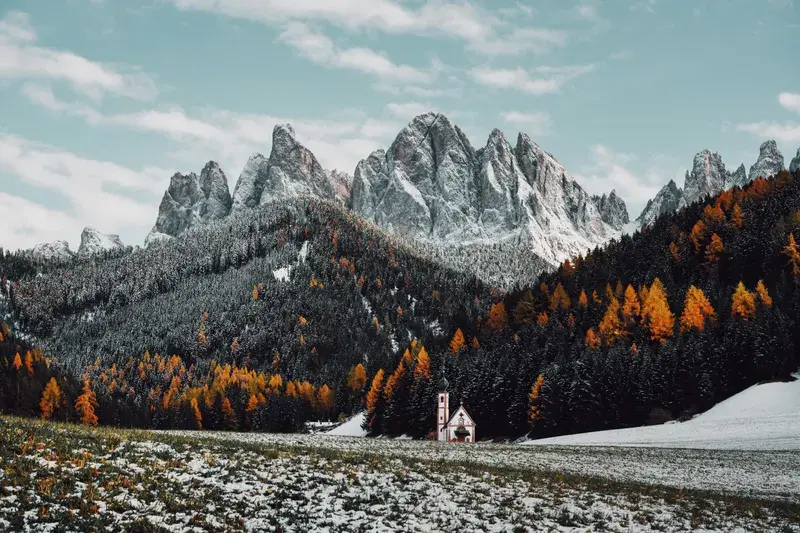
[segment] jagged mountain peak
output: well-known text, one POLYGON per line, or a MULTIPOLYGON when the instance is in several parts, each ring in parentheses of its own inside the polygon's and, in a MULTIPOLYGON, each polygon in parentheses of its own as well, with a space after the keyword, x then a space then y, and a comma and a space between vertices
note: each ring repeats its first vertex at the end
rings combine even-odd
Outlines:
POLYGON ((105 234, 90 226, 86 226, 81 233, 81 242, 77 254, 80 256, 87 256, 108 251, 126 249, 118 234, 105 234))
POLYGON ((199 176, 193 172, 186 174, 176 173, 171 177, 169 185, 161 201, 156 222, 145 242, 146 246, 156 240, 178 236, 190 228, 220 220, 230 213, 232 201, 228 186, 227 178, 217 162, 209 161, 203 168, 199 176))
POLYGON ((773 140, 767 140, 760 145, 758 160, 751 166, 748 176, 748 180, 752 181, 758 177, 768 178, 775 175, 779 172, 784 169, 784 158, 777 146, 777 143, 773 140))
POLYGON ((34 258, 44 260, 66 260, 71 258, 75 255, 70 249, 67 241, 63 240, 58 240, 50 242, 37 244, 31 251, 31 254, 34 258))
POLYGON ((686 173, 681 205, 689 205, 705 196, 712 195, 723 189, 728 175, 721 157, 719 153, 705 149, 694 155, 692 170, 686 173))

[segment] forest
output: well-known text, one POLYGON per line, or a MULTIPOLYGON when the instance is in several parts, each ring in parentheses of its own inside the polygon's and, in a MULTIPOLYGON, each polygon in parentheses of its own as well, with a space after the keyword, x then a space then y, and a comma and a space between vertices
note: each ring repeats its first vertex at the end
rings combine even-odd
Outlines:
POLYGON ((479 438, 535 437, 632 426, 686 418, 758 382, 789 379, 798 366, 794 351, 800 343, 800 250, 794 238, 800 228, 800 176, 783 172, 771 179, 760 179, 664 216, 643 230, 563 263, 557 270, 541 275, 535 286, 506 291, 488 286, 464 270, 444 266, 432 254, 393 237, 330 202, 307 199, 263 209, 144 250, 60 264, 43 264, 21 254, 2 253, 2 307, 7 315, 0 347, 0 398, 4 411, 31 416, 139 427, 295 431, 307 420, 337 419, 365 409, 371 434, 426 436, 433 430, 435 384, 443 374, 449 379, 452 404, 462 401, 478 425, 479 438))

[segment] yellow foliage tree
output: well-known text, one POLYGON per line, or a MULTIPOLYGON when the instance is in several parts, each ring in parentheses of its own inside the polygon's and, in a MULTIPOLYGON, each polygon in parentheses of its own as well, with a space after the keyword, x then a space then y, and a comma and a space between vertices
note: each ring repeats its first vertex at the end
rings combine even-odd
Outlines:
POLYGON ((782 253, 789 258, 789 263, 792 267, 792 272, 795 277, 800 277, 800 250, 797 245, 793 233, 789 233, 788 244, 783 249, 782 253))
POLYGON ((417 355, 417 360, 416 365, 414 369, 414 375, 415 379, 419 379, 421 377, 427 380, 430 379, 430 360, 429 355, 425 348, 422 346, 417 355))
POLYGON ((625 329, 619 315, 619 302, 613 294, 610 300, 605 313, 599 325, 599 331, 606 344, 610 345, 618 338, 625 335, 625 329))
POLYGON ((316 402, 317 408, 322 415, 329 415, 333 409, 335 401, 335 394, 333 390, 324 383, 317 391, 316 402))
POLYGON ((741 229, 743 225, 743 213, 738 203, 736 203, 733 208, 731 215, 731 221, 737 229, 741 229))
POLYGON ((529 420, 532 424, 541 418, 539 399, 544 380, 544 376, 540 374, 533 385, 528 397, 529 401, 529 420))
POLYGON ((716 315, 712 305, 706 297, 702 290, 692 285, 687 292, 685 302, 684 309, 680 319, 681 332, 690 331, 703 332, 707 320, 714 320, 716 315))
POLYGON ((586 294, 585 290, 582 289, 579 296, 578 302, 580 307, 584 308, 588 307, 588 298, 586 294))
POLYGON ((540 326, 546 326, 549 322, 549 317, 547 313, 546 312, 542 312, 537 315, 537 324, 540 326))
POLYGON ((18 351, 15 356, 12 364, 16 371, 18 372, 22 366, 22 360, 18 351))
POLYGON ((732 297, 732 308, 731 313, 733 317, 737 317, 746 320, 752 319, 755 315, 755 299, 752 293, 748 291, 742 282, 739 283, 732 297))
POLYGON ((60 407, 62 403, 62 396, 61 391, 56 381, 55 377, 52 377, 47 384, 43 392, 40 402, 41 417, 44 419, 50 419, 53 415, 60 407))
POLYGON ((641 305, 637 294, 633 287, 629 284, 626 288, 624 294, 624 300, 622 308, 622 312, 623 318, 626 324, 630 325, 636 322, 636 320, 641 316, 641 305))
POLYGON ((89 380, 88 379, 84 381, 81 395, 78 396, 75 403, 75 408, 79 416, 80 422, 83 424, 95 426, 98 424, 98 418, 95 413, 95 408, 99 406, 95 394, 91 388, 89 380))
POLYGON ((555 310, 560 308, 566 310, 570 309, 571 302, 569 297, 566 291, 561 283, 558 283, 552 294, 550 301, 550 307, 551 311, 555 311, 555 310))
POLYGON ((360 392, 366 384, 367 379, 365 367, 360 363, 349 370, 347 383, 348 387, 355 392, 360 392))
POLYGON ((647 299, 644 304, 643 315, 645 317, 650 333, 651 340, 663 342, 674 334, 674 316, 669 307, 666 292, 662 283, 659 278, 655 278, 647 293, 647 299))
POLYGON ((758 280, 756 287, 756 294, 760 302, 767 307, 770 308, 772 307, 773 301, 766 288, 762 280, 758 280))
POLYGON ((366 406, 368 412, 373 413, 375 412, 383 390, 384 370, 380 368, 373 378, 370 389, 367 395, 366 406))
POLYGON ((706 247, 705 255, 707 262, 715 262, 719 261, 719 256, 723 253, 725 249, 721 238, 717 233, 712 233, 711 239, 709 243, 706 247))
POLYGON ((460 328, 458 328, 450 342, 449 347, 451 354, 455 355, 464 348, 465 344, 465 340, 463 332, 460 328))
POLYGON ((502 302, 497 302, 491 307, 488 320, 487 325, 493 332, 498 332, 506 328, 508 324, 508 319, 505 306, 502 302))
POLYGON ((593 349, 597 349, 601 346, 601 341, 598 335, 595 333, 594 328, 588 328, 585 338, 585 344, 588 348, 593 349))
POLYGON ((693 227, 690 234, 690 238, 694 245, 696 251, 700 251, 701 248, 705 240, 707 231, 706 225, 704 224, 702 220, 698 220, 693 227))
POLYGON ((197 398, 190 398, 190 409, 192 417, 192 422, 196 430, 202 430, 202 415, 199 407, 197 398))

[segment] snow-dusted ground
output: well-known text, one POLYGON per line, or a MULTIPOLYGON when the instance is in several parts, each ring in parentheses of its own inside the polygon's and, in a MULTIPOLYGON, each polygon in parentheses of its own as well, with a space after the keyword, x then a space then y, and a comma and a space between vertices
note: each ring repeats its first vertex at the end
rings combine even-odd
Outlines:
POLYGON ((569 435, 525 442, 532 445, 554 444, 562 445, 621 446, 640 446, 740 450, 800 450, 800 379, 786 383, 781 382, 755 385, 686 422, 674 422, 661 425, 569 435))
POLYGON ((12 420, 0 428, 0 462, 0 531, 87 531, 91 530, 195 532, 206 531, 274 531, 297 532, 371 531, 593 532, 700 531, 704 532, 799 531, 792 525, 797 515, 773 506, 753 502, 742 504, 710 496, 640 490, 636 487, 613 487, 510 469, 486 469, 474 462, 430 462, 432 451, 459 451, 451 458, 498 453, 510 447, 495 446, 495 451, 480 445, 438 445, 432 443, 316 436, 306 443, 317 442, 317 448, 291 448, 292 438, 269 440, 274 444, 259 446, 148 433, 61 428, 45 423, 12 420), (403 450, 420 449, 424 457, 412 460, 406 452, 396 456, 341 453, 329 443, 371 443, 403 450))
POLYGON ((362 428, 362 425, 367 417, 363 411, 362 413, 357 414, 341 425, 327 432, 326 435, 337 436, 341 436, 362 437, 366 436, 367 431, 362 428))

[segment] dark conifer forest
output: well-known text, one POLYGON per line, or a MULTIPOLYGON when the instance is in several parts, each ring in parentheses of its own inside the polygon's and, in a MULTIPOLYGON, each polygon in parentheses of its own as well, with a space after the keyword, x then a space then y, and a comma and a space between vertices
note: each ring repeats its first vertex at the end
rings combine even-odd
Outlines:
POLYGON ((800 346, 800 223, 800 175, 783 172, 771 179, 760 179, 664 216, 643 230, 563 263, 557 271, 543 274, 534 286, 505 291, 487 285, 416 246, 397 239, 333 203, 310 199, 269 205, 146 249, 57 263, 40 262, 23 253, 1 253, 3 328, 0 332, 0 401, 5 412, 63 420, 137 427, 295 431, 307 421, 335 419, 365 410, 372 434, 427 436, 433 429, 435 386, 442 374, 449 379, 452 405, 462 401, 477 423, 479 438, 537 437, 648 424, 689 417, 758 382, 788 379, 799 366, 794 347, 800 346))

